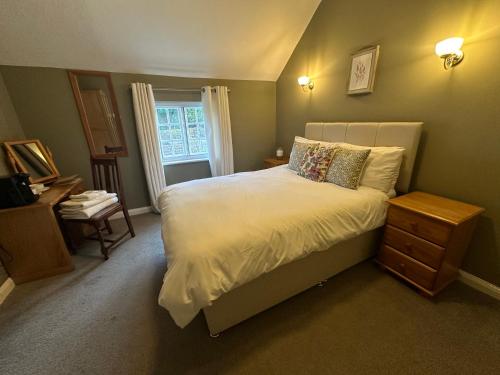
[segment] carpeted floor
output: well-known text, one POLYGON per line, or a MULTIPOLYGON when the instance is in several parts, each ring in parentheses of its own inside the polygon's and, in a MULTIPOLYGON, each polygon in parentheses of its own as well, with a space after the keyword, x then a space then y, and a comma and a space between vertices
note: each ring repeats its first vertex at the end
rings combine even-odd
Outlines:
POLYGON ((149 214, 133 217, 137 237, 124 243, 113 252, 109 261, 103 263, 94 242, 74 257, 77 269, 71 273, 18 286, 0 308, 0 374, 327 374, 500 374, 500 302, 456 282, 433 301, 427 300, 367 261, 334 277, 322 288, 313 288, 225 332, 217 339, 209 339, 203 316, 198 316, 184 331, 176 327, 165 310, 157 305, 157 297, 166 265, 160 235, 160 220, 158 216, 149 214))

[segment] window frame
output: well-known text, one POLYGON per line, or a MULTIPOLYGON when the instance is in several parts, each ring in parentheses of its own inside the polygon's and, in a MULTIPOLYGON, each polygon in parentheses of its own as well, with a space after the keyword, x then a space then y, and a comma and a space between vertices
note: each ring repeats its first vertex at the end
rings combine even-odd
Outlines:
MULTIPOLYGON (((185 116, 185 107, 197 107, 202 108, 202 104, 201 101, 155 101, 155 111, 159 108, 181 108, 180 118, 181 116, 181 126, 184 136, 184 146, 189 154, 188 131, 185 116)), ((160 148, 160 157, 163 165, 171 165, 192 163, 209 161, 208 152, 205 154, 192 155, 173 157, 166 161, 162 156, 161 149, 160 125, 158 118, 156 123, 158 134, 158 140, 160 148)), ((204 121, 205 129, 206 133, 206 124, 204 121)), ((207 134, 205 134, 208 143, 207 134)))

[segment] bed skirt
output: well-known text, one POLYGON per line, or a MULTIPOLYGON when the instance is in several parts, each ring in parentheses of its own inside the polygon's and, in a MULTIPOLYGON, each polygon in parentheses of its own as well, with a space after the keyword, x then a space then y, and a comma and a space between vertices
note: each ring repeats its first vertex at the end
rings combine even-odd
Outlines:
POLYGON ((373 256, 379 243, 381 232, 380 228, 365 233, 351 239, 338 243, 326 251, 314 252, 306 257, 284 265, 268 273, 221 296, 209 306, 203 309, 206 321, 211 335, 215 335, 315 285, 373 256))

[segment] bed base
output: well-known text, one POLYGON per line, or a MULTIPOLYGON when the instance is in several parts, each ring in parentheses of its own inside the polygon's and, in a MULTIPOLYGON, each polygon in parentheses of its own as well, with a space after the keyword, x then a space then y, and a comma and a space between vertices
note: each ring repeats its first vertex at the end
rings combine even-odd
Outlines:
POLYGON ((211 337, 217 337, 219 333, 315 285, 319 285, 329 278, 373 256, 378 245, 381 233, 381 229, 375 229, 348 240, 338 243, 326 251, 314 252, 306 257, 284 265, 266 274, 223 295, 203 310, 211 337))

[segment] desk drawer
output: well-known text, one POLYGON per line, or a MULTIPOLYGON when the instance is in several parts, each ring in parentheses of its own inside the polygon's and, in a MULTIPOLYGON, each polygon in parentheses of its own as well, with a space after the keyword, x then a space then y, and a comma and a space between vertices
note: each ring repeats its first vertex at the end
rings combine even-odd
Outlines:
POLYGON ((441 247, 390 225, 387 225, 385 229, 384 240, 385 243, 395 249, 428 265, 437 270, 444 254, 444 248, 441 247))
POLYGON ((451 233, 452 227, 446 223, 431 219, 408 210, 393 206, 390 206, 388 211, 387 222, 396 227, 400 228, 417 236, 425 239, 437 244, 445 246, 447 243, 451 233))
POLYGON ((380 250, 378 257, 379 262, 403 276, 413 281, 417 284, 429 290, 432 290, 437 272, 421 263, 401 253, 387 245, 383 245, 380 250))

